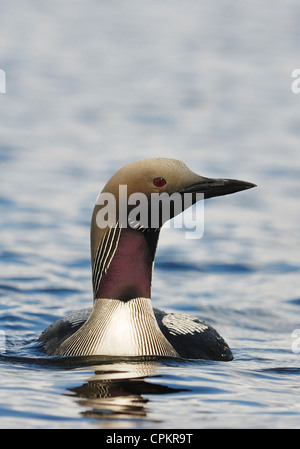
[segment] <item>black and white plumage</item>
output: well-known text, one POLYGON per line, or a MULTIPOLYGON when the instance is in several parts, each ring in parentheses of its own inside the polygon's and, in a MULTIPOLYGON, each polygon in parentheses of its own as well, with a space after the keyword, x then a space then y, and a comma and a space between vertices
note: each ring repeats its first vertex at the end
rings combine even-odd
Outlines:
MULTIPOLYGON (((86 309, 68 314, 48 327, 38 339, 43 343, 45 352, 50 355, 61 356, 86 356, 90 355, 117 356, 163 356, 230 361, 233 357, 227 344, 215 329, 197 318, 184 314, 165 313, 152 307, 151 298, 152 273, 160 228, 164 221, 159 217, 159 227, 147 227, 135 220, 134 226, 130 226, 130 207, 125 218, 121 210, 123 205, 119 203, 114 222, 103 227, 97 222, 99 210, 103 214, 104 203, 97 201, 94 210, 91 226, 91 253, 93 277, 94 304, 92 309, 86 309)), ((112 195, 118 200, 119 186, 127 185, 127 200, 132 193, 140 192, 150 201, 152 193, 164 192, 170 195, 177 192, 183 197, 185 193, 194 194, 200 192, 207 198, 228 194, 254 187, 254 184, 242 181, 204 178, 190 171, 182 162, 170 158, 148 159, 129 164, 118 171, 105 186, 102 193, 112 195)), ((193 204, 197 201, 197 195, 193 195, 193 204)), ((172 212, 170 218, 179 212, 172 212)))
MULTIPOLYGON (((185 314, 166 313, 154 307, 153 311, 159 328, 164 336, 175 350, 174 354, 160 354, 162 355, 175 356, 192 359, 197 358, 207 360, 221 360, 228 361, 233 359, 231 351, 227 344, 224 340, 213 327, 195 317, 185 314)), ((51 325, 45 330, 40 339, 45 342, 45 352, 55 355, 61 355, 57 349, 66 340, 82 327, 92 313, 92 308, 87 308, 75 312, 71 312, 51 325)), ((146 353, 134 355, 148 355, 146 353)), ((67 352, 63 355, 68 355, 67 352)))

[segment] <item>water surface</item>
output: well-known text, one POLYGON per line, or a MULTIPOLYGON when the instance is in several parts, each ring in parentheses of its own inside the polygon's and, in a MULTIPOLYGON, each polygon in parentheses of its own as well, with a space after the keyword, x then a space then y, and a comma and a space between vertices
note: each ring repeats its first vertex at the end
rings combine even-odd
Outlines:
POLYGON ((299 123, 300 96, 291 91, 291 73, 299 63, 299 28, 300 8, 297 1, 212 2, 208 4, 191 0, 143 3, 114 1, 60 2, 15 1, 1 4, 0 30, 0 64, 7 77, 6 94, 0 94, 0 341, 0 428, 245 428, 298 428, 300 420, 300 357, 294 330, 300 328, 299 192, 300 188, 299 123), (176 157, 204 176, 240 178, 258 184, 257 189, 207 201, 205 205, 205 234, 200 240, 186 240, 184 230, 164 229, 160 239, 153 281, 153 305, 162 309, 193 314, 213 325, 229 343, 235 358, 230 363, 168 359, 132 360, 93 359, 88 361, 48 358, 34 342, 45 327, 70 311, 91 306, 92 296, 89 250, 89 225, 95 199, 108 178, 123 164, 142 157, 176 157))

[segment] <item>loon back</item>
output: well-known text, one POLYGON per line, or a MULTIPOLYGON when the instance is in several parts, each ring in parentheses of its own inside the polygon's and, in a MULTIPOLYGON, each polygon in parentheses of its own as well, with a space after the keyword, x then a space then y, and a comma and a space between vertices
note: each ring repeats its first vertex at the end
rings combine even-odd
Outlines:
MULTIPOLYGON (((171 345, 174 351, 170 354, 159 354, 185 358, 224 361, 229 361, 233 359, 232 353, 228 345, 213 327, 195 317, 185 314, 166 313, 154 307, 153 311, 159 328, 164 337, 171 345)), ((85 324, 92 312, 92 308, 87 308, 75 312, 71 312, 51 325, 44 331, 40 337, 40 341, 44 343, 46 353, 53 355, 59 355, 63 348, 62 343, 68 340, 73 335, 85 324)), ((118 351, 115 355, 122 355, 120 347, 118 351)), ((145 354, 134 354, 137 355, 147 355, 145 354)), ((78 355, 83 355, 81 351, 78 355)), ((91 355, 91 353, 87 353, 86 355, 91 355)), ((121 348, 124 349, 124 344, 121 348)))

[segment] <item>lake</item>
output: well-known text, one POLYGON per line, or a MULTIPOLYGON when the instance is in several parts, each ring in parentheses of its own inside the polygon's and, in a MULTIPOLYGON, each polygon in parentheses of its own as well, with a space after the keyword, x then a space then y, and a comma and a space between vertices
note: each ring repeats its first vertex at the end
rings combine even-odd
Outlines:
POLYGON ((299 68, 300 6, 296 0, 238 2, 158 1, 62 1, 43 2, 14 0, 8 3, 1 2, 0 33, 0 68, 5 75, 5 89, 0 90, 0 428, 204 429, 211 428, 300 428, 300 423, 300 183, 300 83, 291 73, 299 68), (47 357, 35 341, 48 325, 68 312, 92 306, 92 292, 89 239, 91 214, 98 194, 112 174, 124 164, 145 157, 168 157, 182 160, 194 171, 204 176, 242 179, 257 184, 257 188, 224 197, 207 200, 204 207, 204 236, 200 239, 187 239, 183 229, 162 229, 157 252, 152 291, 153 306, 163 310, 194 315, 214 326, 229 344, 234 355, 232 362, 156 358, 143 360, 102 358, 89 360, 47 357))

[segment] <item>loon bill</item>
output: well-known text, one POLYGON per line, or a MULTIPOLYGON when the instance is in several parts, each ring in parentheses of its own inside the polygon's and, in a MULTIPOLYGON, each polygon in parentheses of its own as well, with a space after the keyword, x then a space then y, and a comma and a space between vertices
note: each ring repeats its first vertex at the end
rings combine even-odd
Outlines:
POLYGON ((252 188, 255 184, 238 180, 205 178, 194 173, 182 162, 174 159, 154 158, 133 162, 118 170, 107 183, 98 198, 94 210, 91 223, 91 254, 94 300, 92 309, 86 309, 71 313, 52 324, 39 337, 47 354, 53 356, 85 356, 89 355, 122 356, 164 356, 228 361, 234 358, 227 344, 214 328, 197 318, 184 314, 165 313, 152 307, 151 298, 152 272, 160 230, 163 224, 199 200, 225 195, 252 188), (162 197, 167 198, 176 198, 179 208, 174 206, 175 201, 169 202, 169 214, 164 216, 163 206, 154 210, 152 206, 153 198, 162 197), (140 208, 138 214, 136 209, 138 202, 133 200, 139 199, 140 208), (188 196, 190 200, 187 205, 183 198, 188 196), (107 207, 111 199, 110 209, 107 207))

